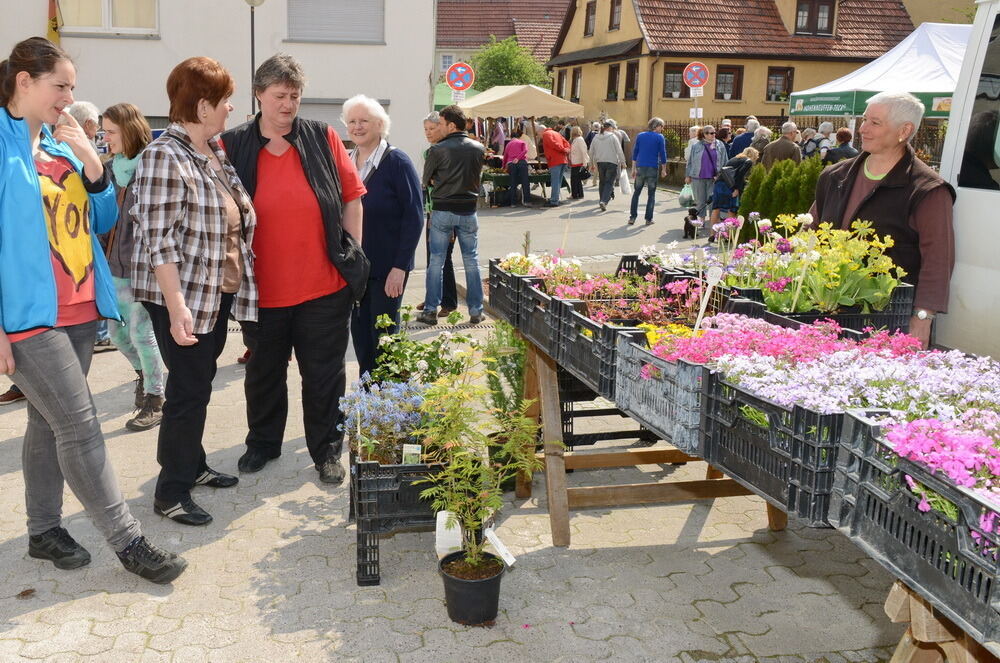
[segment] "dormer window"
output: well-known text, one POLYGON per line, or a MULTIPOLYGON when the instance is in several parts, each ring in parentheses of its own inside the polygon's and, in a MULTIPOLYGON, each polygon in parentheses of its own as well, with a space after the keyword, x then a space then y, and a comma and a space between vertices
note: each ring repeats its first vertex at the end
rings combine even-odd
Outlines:
POLYGON ((796 12, 796 34, 833 35, 834 4, 833 0, 798 0, 796 12))

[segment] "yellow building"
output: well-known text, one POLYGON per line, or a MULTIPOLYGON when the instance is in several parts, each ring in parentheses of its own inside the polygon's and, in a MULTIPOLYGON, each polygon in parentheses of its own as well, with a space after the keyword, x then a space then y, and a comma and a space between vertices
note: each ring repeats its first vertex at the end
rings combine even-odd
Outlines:
POLYGON ((915 18, 967 22, 974 0, 572 0, 548 64, 553 73, 553 93, 584 105, 587 119, 610 116, 624 127, 642 127, 651 116, 659 116, 670 122, 688 122, 696 103, 706 121, 730 117, 738 127, 748 114, 772 119, 788 115, 787 97, 793 90, 810 88, 847 74, 891 49, 913 30, 915 18), (695 60, 707 66, 709 76, 701 97, 693 98, 683 78, 684 67, 695 60))

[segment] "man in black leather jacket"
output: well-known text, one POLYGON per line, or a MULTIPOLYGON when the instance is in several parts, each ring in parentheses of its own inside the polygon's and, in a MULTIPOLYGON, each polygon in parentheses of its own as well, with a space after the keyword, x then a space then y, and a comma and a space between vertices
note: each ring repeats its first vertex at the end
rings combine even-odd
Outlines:
POLYGON ((441 302, 443 265, 450 238, 454 232, 457 236, 464 262, 467 290, 466 299, 472 324, 482 321, 483 294, 478 255, 478 221, 476 213, 485 154, 483 145, 469 138, 465 132, 466 118, 462 110, 453 104, 441 110, 440 115, 447 128, 446 137, 429 149, 423 172, 423 187, 431 186, 433 207, 429 231, 430 255, 426 278, 426 292, 423 310, 417 320, 431 326, 437 323, 437 308, 441 302))

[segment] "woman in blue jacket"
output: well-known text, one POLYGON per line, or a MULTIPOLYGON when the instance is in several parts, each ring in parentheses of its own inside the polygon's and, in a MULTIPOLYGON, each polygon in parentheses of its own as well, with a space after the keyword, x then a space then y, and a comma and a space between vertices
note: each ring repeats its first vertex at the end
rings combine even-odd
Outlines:
POLYGON ((0 163, 4 164, 0 186, 0 373, 9 374, 28 399, 28 422, 23 442, 22 459, 29 535, 28 552, 31 557, 48 560, 61 569, 77 568, 90 563, 90 555, 61 525, 63 485, 67 483, 127 570, 156 583, 169 583, 184 571, 188 562, 147 542, 117 485, 86 378, 90 366, 98 317, 118 320, 114 286, 97 235, 108 231, 118 218, 113 187, 95 151, 79 124, 63 109, 72 103, 76 77, 74 65, 61 49, 40 37, 18 43, 0 67, 0 163))
POLYGON ((378 351, 378 338, 383 333, 395 333, 399 323, 399 309, 409 273, 414 268, 414 254, 423 229, 423 204, 420 180, 410 159, 400 150, 389 145, 385 138, 389 134, 390 120, 384 108, 376 100, 358 94, 345 102, 342 119, 347 128, 349 137, 356 145, 351 155, 368 192, 362 197, 363 213, 362 247, 371 264, 369 282, 364 296, 352 314, 351 335, 361 374, 375 370, 378 351), (379 315, 387 315, 395 324, 383 330, 375 325, 379 315))

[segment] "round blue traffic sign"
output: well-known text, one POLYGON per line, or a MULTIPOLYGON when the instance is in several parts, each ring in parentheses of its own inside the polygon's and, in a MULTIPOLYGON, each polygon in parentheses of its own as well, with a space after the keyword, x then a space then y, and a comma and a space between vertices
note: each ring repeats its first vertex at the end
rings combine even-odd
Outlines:
POLYGON ((457 91, 464 91, 472 88, 475 78, 474 70, 471 66, 463 62, 457 62, 447 69, 445 76, 445 81, 450 88, 457 91))
POLYGON ((683 72, 683 77, 684 83, 691 87, 702 87, 707 83, 709 76, 709 68, 703 63, 695 61, 687 65, 683 72))

